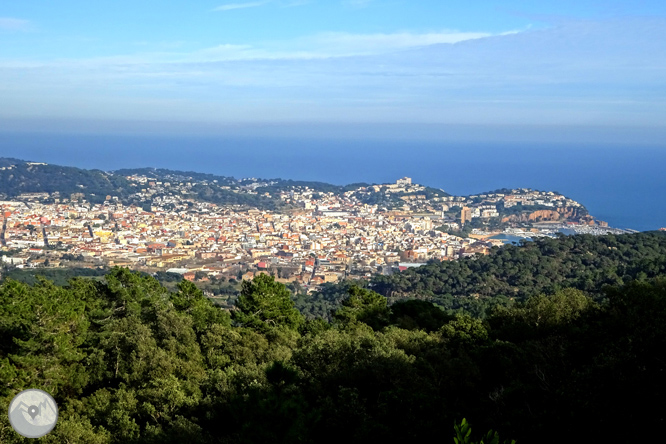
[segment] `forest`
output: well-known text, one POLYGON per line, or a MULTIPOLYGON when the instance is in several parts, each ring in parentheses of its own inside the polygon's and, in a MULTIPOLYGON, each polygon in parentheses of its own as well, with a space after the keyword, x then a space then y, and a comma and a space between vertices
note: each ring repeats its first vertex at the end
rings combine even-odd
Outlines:
POLYGON ((561 236, 557 238, 538 238, 518 246, 506 245, 500 248, 494 247, 488 256, 477 255, 454 261, 431 262, 426 265, 390 275, 377 275, 368 281, 349 280, 334 284, 324 284, 316 294, 295 296, 297 307, 308 317, 328 317, 346 297, 350 285, 367 287, 388 298, 389 304, 406 299, 418 299, 428 301, 449 312, 467 313, 480 318, 497 305, 507 306, 539 294, 553 294, 563 288, 576 288, 598 301, 604 297, 604 285, 623 285, 634 280, 650 278, 666 274, 666 232, 643 232, 634 234, 595 236, 591 235, 561 236))
POLYGON ((506 245, 500 248, 495 246, 489 255, 478 255, 455 261, 432 262, 425 266, 389 276, 376 276, 369 285, 373 290, 392 299, 413 298, 430 300, 446 309, 455 309, 466 307, 472 310, 482 310, 499 301, 523 300, 542 293, 553 294, 563 288, 577 288, 594 297, 602 297, 604 285, 618 285, 638 279, 666 274, 666 232, 644 232, 634 234, 595 236, 591 235, 561 236, 557 238, 539 238, 521 245, 506 245))
POLYGON ((0 165, 9 163, 13 166, 0 170, 0 195, 5 195, 11 199, 23 193, 38 193, 43 192, 50 193, 59 192, 61 196, 68 197, 73 193, 84 193, 88 199, 94 202, 103 202, 106 195, 110 194, 125 198, 130 192, 129 182, 123 177, 103 172, 99 170, 90 170, 72 167, 41 164, 32 164, 22 161, 11 162, 12 159, 5 159, 0 165))
MULTIPOLYGON (((642 234, 597 241, 563 238, 515 247, 538 257, 528 281, 520 283, 521 298, 510 304, 490 306, 483 315, 443 310, 424 297, 392 301, 371 289, 348 283, 342 300, 329 319, 307 318, 297 309, 287 287, 265 274, 244 283, 233 311, 220 310, 191 282, 183 281, 171 292, 153 277, 113 267, 103 279, 73 278, 63 287, 42 279, 32 285, 7 279, 0 285, 0 395, 5 405, 23 388, 40 388, 54 395, 61 415, 53 432, 40 440, 50 443, 301 443, 434 442, 563 442, 640 442, 654 437, 664 424, 666 386, 666 278, 661 259, 664 237, 650 232, 642 234), (539 262, 562 254, 557 244, 571 256, 581 257, 589 268, 574 266, 586 279, 562 278, 556 287, 537 283, 539 262), (645 250, 629 262, 618 258, 630 254, 630 243, 645 250), (586 243, 599 247, 596 255, 581 246, 586 243), (617 253, 617 264, 607 258, 617 253), (587 288, 588 274, 595 286, 587 288)), ((456 295, 475 290, 474 275, 483 258, 460 263, 473 270, 462 282, 450 284, 456 295)), ((5 415, 0 415, 0 443, 26 442, 11 429, 5 415)), ((514 276, 515 261, 508 260, 492 274, 514 276)), ((409 273, 410 279, 433 272, 435 266, 409 273)), ((413 294, 428 287, 412 284, 413 294)))

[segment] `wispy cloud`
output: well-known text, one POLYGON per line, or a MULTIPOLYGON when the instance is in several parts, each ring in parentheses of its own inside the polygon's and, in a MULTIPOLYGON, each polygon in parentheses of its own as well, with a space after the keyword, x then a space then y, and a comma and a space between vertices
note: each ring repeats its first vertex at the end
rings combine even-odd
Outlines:
MULTIPOLYGON (((470 32, 442 31, 429 33, 414 33, 410 32, 365 34, 343 33, 332 32, 322 33, 290 39, 268 41, 251 44, 232 44, 224 43, 187 52, 180 51, 177 44, 163 45, 156 51, 144 51, 140 53, 90 58, 79 61, 82 63, 105 64, 125 63, 130 64, 157 63, 200 63, 251 60, 289 60, 322 59, 356 56, 367 56, 393 53, 409 49, 440 44, 454 44, 471 40, 501 36, 518 33, 513 31, 497 34, 486 32, 470 32)), ((79 63, 73 59, 68 63, 79 63)), ((134 44, 141 47, 141 41, 134 44)))
POLYGON ((395 122, 408 120, 422 122, 468 124, 562 124, 663 125, 666 106, 666 19, 626 19, 602 22, 572 21, 559 26, 505 35, 443 31, 432 33, 356 34, 330 33, 252 45, 221 45, 195 51, 149 52, 124 56, 80 60, 16 61, 0 59, 0 104, 0 116, 65 115, 133 118, 151 120, 209 120, 218 122, 295 120, 395 122))
POLYGON ((472 32, 443 31, 430 33, 413 33, 409 32, 389 33, 365 34, 339 33, 322 33, 304 40, 317 51, 331 56, 354 55, 362 55, 384 53, 413 47, 426 46, 437 44, 453 44, 468 40, 490 37, 495 34, 484 32, 472 32))
POLYGON ((453 44, 469 40, 516 33, 511 31, 500 34, 496 34, 485 32, 470 32, 443 31, 430 33, 414 33, 408 32, 368 34, 339 33, 335 32, 323 33, 286 40, 272 41, 254 45, 234 45, 222 44, 214 47, 202 49, 183 56, 187 61, 211 61, 265 59, 311 59, 356 56, 383 54, 418 47, 428 46, 436 44, 453 44))
POLYGON ((306 5, 312 2, 312 0, 262 0, 264 1, 259 1, 240 3, 232 3, 221 5, 213 9, 213 11, 220 12, 242 9, 258 7, 263 6, 269 4, 275 4, 281 8, 287 8, 301 6, 306 5))
POLYGON ((213 11, 229 11, 233 10, 250 8, 262 6, 270 2, 268 1, 254 1, 256 2, 236 3, 232 3, 221 5, 213 9, 213 11))
POLYGON ((20 19, 9 17, 0 17, 0 30, 15 31, 26 31, 30 30, 31 26, 31 22, 27 20, 20 19))

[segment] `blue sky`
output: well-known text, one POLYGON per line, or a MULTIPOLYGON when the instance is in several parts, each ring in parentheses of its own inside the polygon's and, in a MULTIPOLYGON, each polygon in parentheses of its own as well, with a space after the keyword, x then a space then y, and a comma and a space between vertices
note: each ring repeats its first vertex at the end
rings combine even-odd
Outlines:
POLYGON ((182 125, 381 124, 404 123, 446 125, 639 127, 663 131, 666 112, 666 1, 565 0, 542 2, 510 0, 498 1, 309 0, 156 1, 99 1, 63 0, 56 2, 2 2, 0 12, 0 130, 38 122, 52 122, 73 128, 85 128, 92 120, 102 128, 140 122, 162 123, 152 127, 167 131, 182 125))

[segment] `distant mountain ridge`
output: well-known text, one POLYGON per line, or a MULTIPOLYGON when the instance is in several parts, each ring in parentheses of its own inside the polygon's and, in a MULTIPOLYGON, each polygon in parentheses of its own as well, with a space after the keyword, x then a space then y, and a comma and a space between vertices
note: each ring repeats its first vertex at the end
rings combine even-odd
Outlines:
MULTIPOLYGON (((340 193, 372 185, 367 183, 356 183, 342 186, 316 181, 302 181, 286 179, 238 179, 231 177, 191 171, 182 171, 160 168, 128 168, 107 172, 96 169, 90 170, 81 168, 48 164, 12 158, 0 158, 0 197, 14 198, 26 193, 59 193, 65 198, 74 193, 82 193, 90 202, 97 203, 102 202, 107 195, 117 196, 124 201, 133 191, 126 176, 142 176, 159 180, 169 180, 190 181, 198 185, 193 197, 203 200, 223 204, 236 204, 239 199, 228 190, 218 188, 227 187, 233 190, 242 190, 247 186, 260 182, 263 194, 283 191, 295 187, 307 187, 317 192, 329 192, 340 193), (215 186, 214 191, 209 188, 215 186)), ((276 209, 276 203, 260 198, 251 197, 242 202, 264 209, 276 209)), ((436 190, 445 195, 444 191, 436 190)))
MULTIPOLYGON (((144 176, 158 180, 169 179, 189 180, 196 182, 215 182, 220 185, 241 186, 250 179, 237 179, 231 177, 199 172, 146 167, 142 168, 126 168, 108 172, 96 169, 87 169, 0 157, 0 193, 13 197, 25 193, 36 193, 43 192, 52 193, 83 192, 88 195, 90 189, 108 193, 122 193, 127 184, 124 178, 128 176, 144 176)), ((253 179, 266 182, 268 187, 277 189, 292 186, 307 186, 317 191, 346 191, 354 187, 368 186, 368 183, 359 183, 343 186, 334 185, 322 182, 310 181, 299 181, 287 179, 253 179)))
POLYGON ((0 158, 0 194, 8 198, 12 198, 25 193, 59 193, 68 196, 73 193, 82 193, 89 197, 100 196, 103 201, 106 195, 113 194, 124 196, 129 192, 129 183, 124 177, 97 170, 88 170, 75 167, 63 166, 5 158, 0 158))
POLYGON ((24 164, 28 162, 19 159, 11 158, 4 158, 0 157, 0 168, 2 167, 6 167, 19 164, 24 164))
MULTIPOLYGON (((147 167, 139 168, 126 168, 108 171, 57 165, 11 158, 0 157, 0 194, 15 196, 24 193, 46 192, 50 193, 57 192, 64 193, 71 187, 74 193, 99 185, 89 182, 97 180, 110 185, 105 191, 112 192, 122 191, 122 181, 115 183, 110 177, 142 176, 151 177, 157 180, 164 179, 170 179, 191 180, 201 182, 215 182, 224 185, 242 185, 249 181, 259 181, 264 182, 261 188, 282 189, 286 187, 306 186, 318 192, 342 192, 378 184, 361 182, 344 185, 336 185, 324 182, 314 181, 305 181, 277 178, 270 179, 252 178, 237 179, 233 177, 199 172, 147 167), (47 180, 22 183, 20 177, 12 178, 18 172, 24 174, 31 174, 36 177, 25 177, 29 179, 36 179, 43 178, 47 180), (77 189, 70 186, 75 182, 77 189)), ((426 186, 426 190, 436 191, 443 195, 451 195, 442 190, 426 186)))
MULTIPOLYGON (((337 185, 314 181, 301 181, 286 179, 265 179, 253 178, 237 179, 233 177, 189 171, 182 171, 160 168, 129 168, 106 172, 101 170, 62 166, 10 158, 0 158, 0 199, 13 199, 29 193, 50 193, 43 200, 55 202, 55 198, 68 199, 73 195, 83 198, 94 204, 103 203, 110 195, 125 204, 134 204, 148 208, 152 197, 138 196, 146 181, 186 183, 188 188, 182 197, 223 205, 234 205, 257 208, 263 210, 282 210, 292 208, 280 199, 280 193, 307 188, 310 192, 342 194, 351 191, 365 190, 354 195, 362 203, 391 209, 400 208, 411 198, 432 199, 452 196, 443 190, 420 185, 415 190, 384 192, 385 184, 379 189, 377 184, 357 183, 346 185, 337 185), (142 177, 141 181, 127 179, 132 176, 142 177)), ((522 210, 518 207, 506 214, 522 210)), ((532 207, 532 211, 545 208, 532 207)))

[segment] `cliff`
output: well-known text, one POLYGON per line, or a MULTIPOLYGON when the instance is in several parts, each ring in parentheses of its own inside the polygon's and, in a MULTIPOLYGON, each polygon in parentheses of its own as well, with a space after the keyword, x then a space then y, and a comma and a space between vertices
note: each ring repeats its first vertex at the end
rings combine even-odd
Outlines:
POLYGON ((577 208, 566 207, 555 210, 539 210, 529 213, 524 213, 517 215, 513 215, 502 218, 502 223, 511 222, 546 222, 551 221, 553 222, 560 221, 579 220, 584 214, 577 208))

